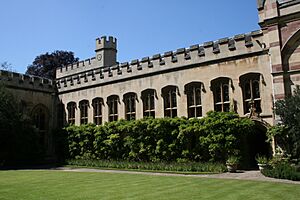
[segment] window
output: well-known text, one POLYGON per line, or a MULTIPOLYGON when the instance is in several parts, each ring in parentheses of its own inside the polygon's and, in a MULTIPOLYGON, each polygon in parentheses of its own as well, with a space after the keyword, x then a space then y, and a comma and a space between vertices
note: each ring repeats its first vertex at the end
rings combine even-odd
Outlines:
POLYGON ((240 77, 240 81, 243 92, 244 112, 244 114, 249 113, 251 108, 254 108, 256 113, 261 113, 261 106, 260 87, 260 74, 256 73, 248 73, 250 74, 246 74, 240 77))
POLYGON ((230 110, 230 100, 229 87, 230 79, 228 78, 220 78, 213 80, 211 83, 213 92, 214 100, 214 109, 215 111, 224 112, 229 112, 230 110))
POLYGON ((70 102, 67 104, 68 116, 68 123, 71 124, 75 124, 75 115, 76 103, 74 102, 70 102))
POLYGON ((123 96, 123 100, 125 105, 125 116, 126 120, 132 120, 136 119, 136 94, 134 93, 128 93, 123 96))
POLYGON ((35 127, 38 128, 39 131, 42 132, 46 130, 46 112, 44 107, 43 109, 43 107, 39 105, 38 107, 34 109, 34 111, 33 118, 35 127))
POLYGON ((88 122, 88 107, 89 105, 88 100, 83 100, 79 102, 80 112, 80 124, 87 124, 88 122))
POLYGON ((202 115, 202 111, 201 94, 201 85, 203 85, 199 82, 193 82, 186 85, 185 86, 185 92, 187 96, 187 104, 188 114, 188 118, 199 117, 203 116, 202 115))
POLYGON ((118 107, 119 97, 116 95, 112 95, 108 97, 107 100, 108 109, 109 113, 108 112, 109 116, 108 116, 109 118, 110 123, 112 121, 117 121, 118 119, 118 107))
POLYGON ((50 120, 47 120, 49 115, 48 114, 48 109, 43 105, 42 104, 38 104, 37 107, 36 105, 32 111, 32 117, 34 124, 38 131, 39 135, 39 140, 40 144, 45 145, 47 145, 47 139, 46 134, 47 136, 47 131, 48 127, 47 126, 47 122, 50 120))
POLYGON ((151 117, 155 118, 155 90, 153 89, 149 89, 142 91, 141 96, 143 103, 143 116, 146 117, 151 117))
POLYGON ((177 87, 175 86, 167 86, 162 89, 162 94, 164 101, 164 116, 167 117, 176 117, 177 115, 177 96, 176 91, 177 93, 177 87))
POLYGON ((103 124, 102 123, 102 109, 103 99, 101 98, 95 98, 95 100, 94 98, 92 102, 93 110, 93 118, 94 124, 99 125, 103 124))

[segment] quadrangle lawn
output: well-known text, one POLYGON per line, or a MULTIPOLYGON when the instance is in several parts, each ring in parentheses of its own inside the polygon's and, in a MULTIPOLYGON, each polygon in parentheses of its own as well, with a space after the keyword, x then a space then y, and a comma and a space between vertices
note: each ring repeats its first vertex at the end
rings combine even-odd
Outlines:
POLYGON ((191 199, 211 199, 218 200, 235 199, 239 200, 260 199, 266 200, 270 199, 275 200, 284 199, 291 200, 300 198, 300 185, 277 183, 236 180, 226 180, 191 177, 158 176, 129 174, 105 173, 70 172, 39 170, 21 170, 19 171, 0 171, 0 200, 15 200, 22 199, 27 200, 42 199, 44 200, 61 199, 65 200, 70 199, 129 199, 157 200, 164 199, 178 199, 182 200, 191 199))

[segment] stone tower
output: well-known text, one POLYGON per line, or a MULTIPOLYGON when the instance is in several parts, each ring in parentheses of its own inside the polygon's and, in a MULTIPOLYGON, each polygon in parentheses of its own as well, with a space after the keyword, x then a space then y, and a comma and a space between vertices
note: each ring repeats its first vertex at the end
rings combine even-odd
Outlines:
POLYGON ((271 71, 273 79, 274 100, 282 99, 291 94, 295 85, 300 84, 300 11, 300 0, 258 0, 259 24, 264 34, 266 44, 269 49, 271 71))
POLYGON ((105 35, 104 37, 98 38, 96 40, 96 51, 95 49, 96 55, 97 65, 101 67, 105 67, 110 66, 117 64, 116 56, 117 54, 117 42, 116 38, 109 36, 108 41, 105 35))

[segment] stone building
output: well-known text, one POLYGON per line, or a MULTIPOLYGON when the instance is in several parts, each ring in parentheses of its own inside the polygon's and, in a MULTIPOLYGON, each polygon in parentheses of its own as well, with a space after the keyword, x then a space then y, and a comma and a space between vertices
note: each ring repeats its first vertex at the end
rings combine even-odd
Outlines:
POLYGON ((55 86, 55 82, 51 80, 43 78, 30 76, 12 72, 4 71, 0 71, 0 84, 4 84, 8 90, 10 92, 14 95, 18 105, 14 105, 23 113, 23 117, 27 118, 31 118, 33 122, 39 133, 40 141, 45 148, 47 157, 53 155, 54 150, 53 147, 53 139, 52 134, 54 130, 58 125, 56 120, 58 115, 57 110, 59 103, 57 95, 57 91, 55 86))
POLYGON ((261 30, 200 44, 193 45, 188 48, 183 48, 119 64, 116 59, 117 49, 117 40, 112 37, 103 37, 96 39, 95 57, 61 68, 57 69, 57 85, 59 98, 64 105, 66 114, 65 118, 67 122, 78 124, 90 122, 100 124, 106 121, 113 121, 119 119, 138 119, 146 116, 159 117, 200 117, 210 110, 223 111, 235 110, 240 116, 250 115, 258 118, 269 124, 274 124, 274 119, 272 107, 274 101, 290 94, 294 86, 300 83, 300 59, 299 55, 300 19, 300 1, 282 0, 258 0, 259 22, 261 30))
MULTIPOLYGON (((95 57, 84 60, 62 68, 58 68, 56 74, 56 91, 52 84, 46 83, 41 79, 33 78, 12 74, 11 88, 17 91, 21 98, 35 102, 28 106, 32 114, 36 105, 41 105, 47 112, 47 127, 53 127, 57 125, 55 121, 57 114, 56 110, 61 113, 65 124, 70 123, 78 124, 90 123, 101 124, 108 121, 114 121, 120 119, 138 119, 149 116, 157 118, 162 117, 203 117, 209 110, 224 111, 234 110, 241 116, 250 117, 258 123, 258 132, 264 132, 267 125, 272 125, 276 123, 276 119, 272 111, 273 102, 291 94, 295 85, 300 84, 300 0, 257 0, 258 6, 260 30, 191 46, 123 63, 117 62, 117 39, 112 37, 103 37, 96 39, 95 57), (57 109, 60 103, 62 109, 57 109)), ((263 144, 265 138, 260 137, 263 144)))

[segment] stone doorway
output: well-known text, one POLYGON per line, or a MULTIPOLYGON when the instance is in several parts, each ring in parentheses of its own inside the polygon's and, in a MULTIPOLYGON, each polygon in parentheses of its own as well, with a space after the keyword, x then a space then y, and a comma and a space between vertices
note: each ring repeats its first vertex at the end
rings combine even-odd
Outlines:
POLYGON ((257 163, 255 159, 257 155, 265 156, 269 158, 272 154, 272 150, 271 145, 267 140, 266 131, 267 133, 267 126, 264 122, 254 120, 255 124, 255 128, 253 132, 243 137, 241 143, 241 157, 242 155, 241 162, 241 167, 244 169, 258 169, 257 163))

